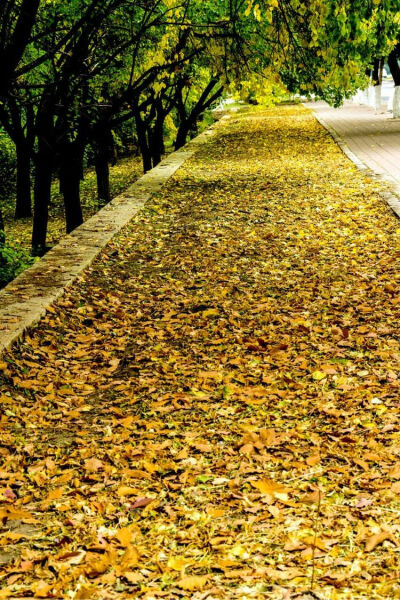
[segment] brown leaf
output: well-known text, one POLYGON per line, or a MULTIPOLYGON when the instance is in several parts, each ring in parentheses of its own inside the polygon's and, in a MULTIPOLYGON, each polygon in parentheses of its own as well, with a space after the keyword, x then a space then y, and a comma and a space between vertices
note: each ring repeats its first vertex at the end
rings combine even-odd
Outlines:
POLYGON ((94 457, 89 459, 85 460, 84 466, 86 471, 89 472, 96 472, 104 468, 103 462, 95 457, 94 457))
POLYGON ((376 534, 372 535, 365 540, 365 550, 366 552, 370 552, 374 550, 375 548, 386 540, 391 538, 391 534, 387 531, 384 530, 376 534))
POLYGON ((314 466, 320 462, 321 458, 319 454, 315 454, 310 456, 306 459, 307 466, 314 466))
POLYGON ((301 499, 300 501, 306 504, 311 504, 315 503, 317 504, 321 501, 323 497, 323 493, 319 490, 314 490, 314 491, 304 495, 301 499))
POLYGON ((141 497, 143 498, 138 498, 130 507, 131 509, 142 508, 140 507, 145 507, 155 500, 153 498, 141 497))
POLYGON ((106 572, 110 565, 110 558, 107 553, 102 555, 97 553, 92 552, 88 552, 86 556, 85 567, 85 574, 90 578, 96 577, 106 572))

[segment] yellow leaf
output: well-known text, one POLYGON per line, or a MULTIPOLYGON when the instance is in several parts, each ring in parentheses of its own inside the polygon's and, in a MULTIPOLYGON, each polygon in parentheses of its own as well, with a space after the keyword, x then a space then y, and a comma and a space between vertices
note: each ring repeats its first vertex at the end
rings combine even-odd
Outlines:
POLYGON ((178 556, 176 557, 170 557, 167 564, 168 567, 174 570, 180 571, 188 565, 192 563, 192 561, 183 557, 178 556))
POLYGON ((32 589, 34 592, 34 596, 37 598, 48 598, 52 589, 51 585, 46 583, 44 580, 41 580, 32 585, 32 589))
POLYGON ((240 558, 247 558, 249 557, 249 553, 247 551, 244 546, 240 545, 235 545, 229 552, 229 553, 240 558))
POLYGON ((106 572, 110 565, 110 558, 108 554, 101 555, 93 552, 87 554, 84 571, 88 577, 96 577, 106 572))
POLYGON ((326 378, 326 374, 321 371, 318 371, 318 370, 314 372, 313 371, 312 378, 317 381, 321 381, 322 379, 326 378))
POLYGON ((117 568, 117 575, 119 576, 130 570, 138 565, 139 561, 139 554, 136 548, 132 547, 127 549, 123 555, 120 563, 117 568))
POLYGON ((117 493, 118 496, 127 496, 136 495, 138 492, 138 490, 134 488, 132 488, 128 486, 120 486, 122 487, 118 488, 117 493))
POLYGON ((198 590, 202 590, 205 586, 207 584, 208 578, 207 576, 189 576, 180 580, 177 585, 185 590, 191 591, 198 590))
POLYGON ((203 310, 202 314, 204 317, 217 316, 218 316, 219 312, 217 309, 208 309, 204 311, 203 310))
POLYGON ((138 527, 134 524, 131 524, 119 530, 118 531, 115 536, 116 538, 120 543, 123 547, 128 547, 130 544, 133 538, 138 531, 138 527))
POLYGON ((50 491, 46 499, 46 502, 50 502, 54 500, 56 500, 62 497, 64 490, 63 488, 57 488, 55 489, 50 491))
POLYGON ((263 494, 276 498, 283 500, 288 500, 288 493, 292 490, 286 487, 279 483, 273 480, 261 479, 263 480, 253 481, 250 483, 263 494))

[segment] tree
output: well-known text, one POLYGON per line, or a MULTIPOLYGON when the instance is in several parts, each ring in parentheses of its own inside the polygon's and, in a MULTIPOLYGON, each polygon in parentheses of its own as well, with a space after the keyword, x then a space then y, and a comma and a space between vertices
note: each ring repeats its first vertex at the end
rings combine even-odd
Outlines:
POLYGON ((34 27, 40 4, 40 0, 3 0, 0 6, 0 63, 2 66, 2 74, 0 80, 0 100, 8 96, 16 78, 19 74, 18 67, 31 38, 31 34, 34 27))
POLYGON ((339 3, 333 0, 267 0, 247 3, 246 13, 249 19, 259 23, 258 31, 255 39, 258 40, 249 53, 253 61, 258 60, 260 65, 271 68, 280 75, 283 82, 290 91, 307 95, 314 94, 334 105, 339 105, 345 97, 351 97, 358 88, 366 86, 368 82, 365 75, 366 69, 372 67, 375 58, 385 56, 397 35, 398 23, 399 0, 384 0, 380 2, 364 2, 364 0, 344 0, 339 3))

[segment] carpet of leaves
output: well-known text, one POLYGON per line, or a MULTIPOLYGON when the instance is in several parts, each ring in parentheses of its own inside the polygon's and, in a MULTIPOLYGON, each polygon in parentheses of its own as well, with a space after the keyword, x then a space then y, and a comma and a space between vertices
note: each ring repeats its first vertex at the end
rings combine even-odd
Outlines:
POLYGON ((189 161, 50 311, 45 318, 1 363, 0 598, 25 598, 262 599, 322 598, 330 599, 400 598, 400 437, 399 402, 400 232, 399 223, 379 197, 377 184, 355 169, 305 107, 284 106, 260 112, 237 114, 219 124, 209 144, 189 161))

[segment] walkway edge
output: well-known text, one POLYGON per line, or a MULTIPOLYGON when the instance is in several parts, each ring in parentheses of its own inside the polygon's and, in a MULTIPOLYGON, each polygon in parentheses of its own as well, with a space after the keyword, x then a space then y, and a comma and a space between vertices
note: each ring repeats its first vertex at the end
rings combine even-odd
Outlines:
MULTIPOLYGON (((48 309, 95 259, 114 236, 121 231, 144 206, 147 201, 172 177, 174 173, 204 145, 214 134, 218 122, 192 140, 181 149, 172 153, 153 169, 141 177, 124 192, 116 197, 112 201, 70 234, 66 236, 41 259, 21 274, 0 291, 0 355, 43 317, 48 309)), ((220 120, 229 118, 228 114, 220 120)))
POLYGON ((317 120, 329 133, 345 155, 362 171, 369 176, 380 182, 389 183, 394 191, 386 190, 381 190, 380 194, 383 199, 389 206, 395 214, 396 216, 400 218, 400 186, 393 181, 393 183, 374 172, 353 152, 351 150, 335 129, 330 125, 319 115, 313 110, 308 107, 306 103, 302 103, 304 107, 311 111, 313 115, 317 120))

